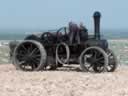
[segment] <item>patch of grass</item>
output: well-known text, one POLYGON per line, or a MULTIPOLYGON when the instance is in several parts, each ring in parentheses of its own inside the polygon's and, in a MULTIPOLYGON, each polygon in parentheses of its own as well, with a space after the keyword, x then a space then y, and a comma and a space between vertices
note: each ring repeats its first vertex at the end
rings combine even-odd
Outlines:
POLYGON ((9 47, 7 46, 1 46, 0 49, 0 64, 4 64, 9 63, 9 47))

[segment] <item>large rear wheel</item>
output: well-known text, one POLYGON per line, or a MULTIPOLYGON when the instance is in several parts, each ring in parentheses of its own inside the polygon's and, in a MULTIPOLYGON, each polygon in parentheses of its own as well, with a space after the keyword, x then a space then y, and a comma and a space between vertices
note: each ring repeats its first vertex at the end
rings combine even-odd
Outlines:
POLYGON ((108 63, 108 60, 107 55, 104 50, 99 47, 89 47, 83 51, 80 56, 80 64, 82 71, 89 71, 102 72, 106 71, 106 67, 108 63))
POLYGON ((24 41, 17 45, 17 46, 14 51, 13 60, 14 60, 14 64, 18 70, 19 69, 25 71, 38 71, 45 68, 46 64, 46 59, 47 55, 46 57, 46 52, 42 44, 36 41, 32 40, 24 40, 24 41))

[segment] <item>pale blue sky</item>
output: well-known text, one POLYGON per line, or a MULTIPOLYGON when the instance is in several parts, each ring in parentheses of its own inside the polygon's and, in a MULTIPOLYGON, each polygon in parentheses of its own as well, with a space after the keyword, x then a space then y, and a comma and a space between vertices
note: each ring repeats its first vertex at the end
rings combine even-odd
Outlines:
POLYGON ((102 20, 101 24, 102 28, 117 29, 128 29, 128 11, 127 13, 128 7, 128 0, 0 0, 0 29, 34 29, 39 30, 57 28, 62 26, 66 26, 69 21, 73 21, 77 23, 81 22, 82 21, 85 23, 88 28, 93 28, 93 20, 92 18, 93 12, 98 10, 99 11, 102 13, 102 20))

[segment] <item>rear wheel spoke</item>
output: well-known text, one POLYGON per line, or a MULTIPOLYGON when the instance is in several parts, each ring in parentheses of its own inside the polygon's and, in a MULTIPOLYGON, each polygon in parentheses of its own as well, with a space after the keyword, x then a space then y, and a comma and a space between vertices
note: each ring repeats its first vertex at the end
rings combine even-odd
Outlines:
POLYGON ((33 63, 37 64, 41 61, 39 61, 35 59, 33 59, 32 62, 35 62, 33 63))
POLYGON ((27 49, 24 45, 20 46, 25 50, 23 51, 27 51, 27 49))
POLYGON ((33 62, 31 62, 31 67, 33 71, 35 68, 37 68, 36 64, 33 62))
POLYGON ((42 56, 40 55, 33 54, 32 57, 33 58, 37 58, 38 56, 38 58, 42 56))
POLYGON ((34 51, 31 52, 31 55, 36 54, 38 50, 38 52, 40 51, 36 48, 32 50, 34 51))
POLYGON ((30 44, 30 49, 29 47, 30 53, 33 49, 33 46, 34 45, 30 44))

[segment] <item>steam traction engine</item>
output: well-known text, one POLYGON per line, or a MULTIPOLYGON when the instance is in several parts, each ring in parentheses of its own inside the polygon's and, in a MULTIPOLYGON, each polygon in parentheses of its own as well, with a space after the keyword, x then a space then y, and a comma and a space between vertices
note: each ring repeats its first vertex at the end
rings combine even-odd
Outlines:
POLYGON ((100 19, 101 15, 100 12, 95 12, 93 16, 94 18, 94 35, 92 36, 88 35, 86 31, 86 30, 81 31, 81 32, 74 41, 70 40, 74 35, 68 34, 70 33, 67 27, 63 27, 58 30, 55 32, 44 32, 40 35, 42 36, 31 35, 27 36, 22 42, 18 42, 14 41, 15 42, 10 42, 10 54, 12 61, 13 65, 18 69, 26 71, 34 71, 45 70, 48 68, 55 70, 57 67, 61 67, 65 64, 79 64, 82 71, 87 71, 102 72, 106 71, 109 72, 113 72, 117 67, 117 61, 115 56, 113 52, 109 49, 107 40, 102 40, 100 36, 100 19))

